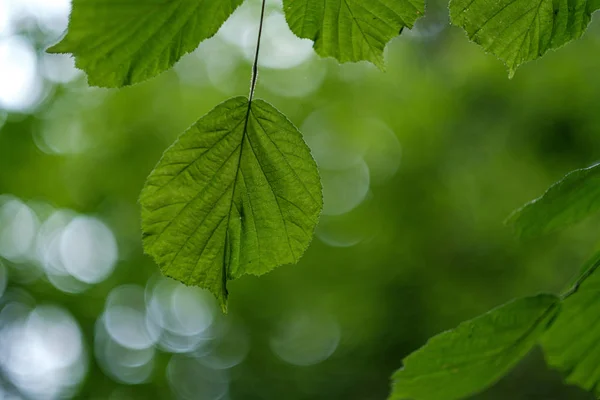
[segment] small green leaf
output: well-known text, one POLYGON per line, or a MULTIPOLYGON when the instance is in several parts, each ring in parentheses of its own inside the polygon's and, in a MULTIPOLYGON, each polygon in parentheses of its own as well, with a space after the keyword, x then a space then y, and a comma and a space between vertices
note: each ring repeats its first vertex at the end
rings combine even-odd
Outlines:
POLYGON ((551 49, 556 49, 583 35, 591 19, 591 14, 600 7, 600 0, 499 0, 495 1, 483 0, 451 0, 449 8, 452 25, 463 27, 469 38, 500 59, 507 67, 511 78, 521 64, 537 59, 551 49))
POLYGON ((316 52, 323 57, 333 57, 342 62, 355 62, 363 60, 370 61, 380 68, 384 68, 383 52, 386 45, 392 38, 399 35, 404 27, 412 28, 416 20, 422 16, 425 10, 424 0, 283 0, 286 18, 292 31, 299 37, 313 40, 316 52))
POLYGON ((541 295, 515 300, 474 319, 460 324, 457 328, 434 337, 423 347, 407 357, 404 361, 404 367, 395 373, 391 399, 396 400, 406 399, 423 400, 447 400, 460 399, 480 391, 492 384, 500 378, 528 353, 545 330, 548 323, 556 312, 558 298, 552 295, 541 295))
POLYGON ((74 0, 67 34, 61 42, 48 49, 52 53, 72 53, 76 60, 76 66, 88 73, 89 85, 105 87, 120 87, 141 82, 157 75, 173 66, 181 57, 197 48, 200 42, 213 36, 243 0, 145 0, 141 1, 121 0, 74 0))
POLYGON ((561 180, 550 187, 545 194, 516 211, 508 218, 507 223, 513 226, 520 237, 532 237, 548 233, 569 226, 582 220, 591 214, 600 210, 600 164, 588 168, 574 171, 568 174, 561 180))
POLYGON ((163 273, 188 285, 196 285, 210 290, 218 299, 225 310, 227 301, 227 281, 248 274, 261 275, 280 265, 297 262, 311 241, 322 207, 322 191, 317 167, 300 133, 280 112, 266 102, 238 97, 222 103, 201 119, 180 137, 165 153, 155 169, 151 173, 141 194, 143 242, 145 249, 158 263, 163 273))
POLYGON ((600 396, 600 326, 598 314, 600 302, 600 273, 598 269, 600 261, 596 262, 580 280, 581 284, 575 287, 570 294, 563 300, 560 313, 549 330, 542 336, 541 343, 549 365, 562 371, 567 375, 566 382, 590 391, 595 391, 596 395, 600 396))

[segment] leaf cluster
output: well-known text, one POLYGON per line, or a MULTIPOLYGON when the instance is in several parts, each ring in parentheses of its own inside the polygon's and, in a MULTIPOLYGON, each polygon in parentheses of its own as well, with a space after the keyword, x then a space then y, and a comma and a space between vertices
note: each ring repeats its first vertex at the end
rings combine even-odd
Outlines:
MULTIPOLYGON (((600 349, 596 348, 600 337, 597 305, 600 301, 600 257, 596 256, 571 288, 559 297, 549 294, 518 299, 474 319, 460 324, 457 328, 434 337, 424 346, 404 359, 404 367, 393 376, 394 384, 391 399, 422 399, 426 400, 459 399, 480 391, 497 381, 514 366, 537 344, 541 345, 549 365, 567 374, 567 382, 600 394, 600 375, 598 367, 600 360, 600 349)), ((599 164, 588 168, 572 172, 548 189, 544 195, 516 211, 507 221, 521 236, 530 237, 568 226, 583 219, 600 208, 600 197, 597 193, 599 164)))
MULTIPOLYGON (((309 245, 323 207, 322 190, 317 166, 299 130, 271 104, 253 98, 257 74, 255 61, 250 96, 229 99, 198 120, 165 153, 149 176, 140 197, 144 250, 155 259, 164 274, 189 285, 204 287, 213 293, 226 311, 228 294, 227 282, 247 274, 261 275, 282 264, 296 263, 309 245)), ((549 364, 567 373, 567 382, 598 392, 600 351, 595 344, 600 340, 595 305, 600 299, 600 261, 596 261, 563 296, 544 294, 515 300, 435 337, 404 360, 404 367, 394 375, 392 399, 459 399, 482 390, 503 376, 537 343, 543 347, 549 364)), ((74 0, 67 35, 48 52, 73 54, 77 66, 87 73, 90 85, 116 88, 143 82, 171 68, 182 57, 213 36, 244 0, 148 0, 136 2, 121 0, 74 0)), ((512 77, 518 67, 583 35, 600 0, 451 0, 449 6, 451 24, 462 28, 473 42, 502 60, 512 77)), ((368 61, 384 70, 384 50, 388 42, 425 15, 425 0, 283 0, 283 8, 289 27, 298 37, 312 40, 317 54, 344 62, 368 61)), ((571 173, 542 196, 514 213, 508 221, 520 236, 529 237, 561 229, 600 209, 599 165, 571 173)), ((262 2, 261 30, 266 0, 262 2)))

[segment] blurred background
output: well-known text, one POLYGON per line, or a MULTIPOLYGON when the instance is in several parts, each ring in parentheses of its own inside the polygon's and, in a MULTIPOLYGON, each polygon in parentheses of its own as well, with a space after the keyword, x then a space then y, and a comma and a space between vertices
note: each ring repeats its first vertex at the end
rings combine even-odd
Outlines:
MULTIPOLYGON (((523 67, 511 81, 501 63, 468 41, 461 29, 449 26, 445 1, 429 1, 427 15, 414 29, 393 40, 386 50, 386 74, 366 63, 339 65, 333 60, 316 58, 309 41, 297 39, 288 29, 278 1, 269 1, 261 58, 257 96, 271 102, 300 127, 321 169, 326 205, 313 242, 299 265, 283 266, 261 278, 246 277, 230 283, 229 315, 223 317, 210 294, 161 277, 155 264, 142 251, 137 198, 146 177, 168 145, 202 115, 229 96, 247 95, 259 13, 259 1, 248 0, 211 40, 156 79, 120 91, 90 88, 70 57, 44 54, 44 48, 57 41, 67 26, 70 0, 0 0, 0 399, 190 399, 211 400, 306 399, 381 400, 389 394, 390 375, 402 365, 401 360, 435 334, 514 298, 544 291, 561 292, 597 247, 599 218, 593 218, 569 230, 527 242, 518 242, 503 222, 513 209, 536 197, 567 172, 600 161, 600 25, 594 21, 584 38, 523 67)), ((500 383, 473 399, 593 399, 592 395, 564 384, 560 374, 547 368, 537 349, 500 383)))

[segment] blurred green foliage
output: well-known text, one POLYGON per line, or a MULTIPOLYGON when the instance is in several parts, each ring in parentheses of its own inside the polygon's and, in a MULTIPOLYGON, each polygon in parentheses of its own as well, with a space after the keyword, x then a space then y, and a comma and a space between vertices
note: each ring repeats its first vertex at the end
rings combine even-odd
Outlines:
MULTIPOLYGON (((223 351, 241 349, 229 368, 212 368, 163 347, 152 354, 153 363, 147 377, 132 385, 98 352, 99 321, 112 290, 128 283, 144 287, 157 280, 158 267, 142 253, 138 196, 146 177, 166 147, 200 116, 231 95, 247 94, 250 66, 245 48, 219 34, 158 78, 120 91, 87 88, 84 76, 60 85, 44 78, 40 103, 25 112, 0 110, 0 193, 27 203, 41 224, 55 209, 65 209, 100 220, 110 228, 118 248, 118 261, 109 277, 70 294, 50 282, 33 249, 23 257, 7 257, 6 245, 19 239, 12 212, 0 213, 0 248, 9 281, 0 304, 55 305, 71 314, 81 329, 88 368, 78 390, 56 396, 90 399, 150 399, 199 398, 198 376, 226 385, 228 399, 384 399, 390 392, 389 376, 401 365, 401 360, 432 336, 511 299, 542 291, 559 292, 597 247, 597 217, 564 232, 520 243, 502 223, 512 210, 534 198, 569 171, 595 163, 599 154, 600 58, 595 56, 600 45, 600 27, 594 22, 583 38, 522 68, 513 80, 507 80, 503 66, 466 39, 462 31, 448 26, 445 4, 428 4, 428 16, 386 48, 387 73, 365 63, 343 65, 311 55, 297 65, 269 63, 282 54, 281 46, 265 52, 256 96, 277 105, 301 129, 316 155, 324 177, 325 202, 338 206, 322 219, 316 238, 298 265, 281 267, 260 278, 246 277, 232 282, 228 316, 222 322, 233 333, 223 351), (376 165, 394 145, 376 146, 390 137, 363 128, 366 120, 381 122, 402 147, 398 170, 376 165), (368 174, 348 160, 359 153, 368 174), (324 131, 333 139, 319 148, 324 131), (361 184, 366 194, 351 192, 361 184), (361 204, 347 203, 357 195, 361 204), (181 380, 174 389, 173 376, 181 380)), ((535 351, 498 384, 474 399, 592 399, 593 395, 563 383, 562 375, 545 367, 540 352, 535 351)), ((23 24, 17 34, 34 44, 39 59, 43 59, 43 47, 56 39, 33 24, 23 24)), ((0 380, 6 391, 23 391, 27 381, 16 379, 5 359, 0 380)), ((6 312, 0 314, 0 343, 11 343, 5 339, 6 312)))

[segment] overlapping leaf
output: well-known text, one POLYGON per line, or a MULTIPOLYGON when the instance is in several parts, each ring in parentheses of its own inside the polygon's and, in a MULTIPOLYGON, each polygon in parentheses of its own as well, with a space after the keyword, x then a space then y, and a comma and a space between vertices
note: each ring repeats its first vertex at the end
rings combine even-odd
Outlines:
POLYGON ((236 8, 241 4, 243 0, 147 0, 140 1, 123 0, 74 0, 67 34, 63 40, 47 51, 54 53, 72 53, 76 60, 77 67, 87 72, 90 85, 105 87, 119 87, 137 83, 153 77, 173 66, 181 57, 195 49, 201 41, 213 36, 236 8))
POLYGON ((249 101, 245 98, 239 97, 225 102, 203 117, 170 147, 149 177, 141 195, 143 240, 146 252, 155 258, 164 274, 187 284, 207 288, 218 298, 225 309, 227 300, 227 281, 248 274, 261 275, 282 264, 297 262, 310 242, 322 208, 322 192, 317 167, 300 133, 281 113, 264 101, 249 101))
POLYGON ((384 65, 383 51, 387 43, 405 27, 411 28, 417 19, 421 17, 425 10, 424 0, 283 0, 286 18, 292 31, 299 37, 313 40, 316 52, 323 57, 333 57, 342 62, 354 62, 364 60, 370 61, 382 69, 384 65))
POLYGON ((391 399, 396 400, 406 399, 423 400, 448 400, 459 399, 480 391, 500 378, 511 368, 533 347, 544 332, 557 309, 558 298, 551 295, 540 295, 517 300, 500 307, 472 320, 460 324, 457 328, 434 337, 423 347, 407 357, 404 361, 404 367, 393 376, 393 388, 391 399))
POLYGON ((600 8, 600 0, 500 0, 496 1, 482 0, 450 0, 450 14, 452 23, 463 28, 470 39, 479 44, 487 51, 495 55, 504 62, 512 76, 520 65, 540 57, 551 49, 557 49, 570 41, 581 37, 590 21, 592 13, 600 8))
POLYGON ((552 326, 544 335, 541 342, 549 365, 560 370, 566 374, 566 382, 580 387, 589 391, 594 391, 600 397, 600 334, 600 273, 598 269, 600 261, 597 261, 588 272, 589 275, 574 292, 562 302, 561 312, 556 319, 552 326))
POLYGON ((514 212, 509 218, 507 222, 512 225, 520 236, 529 237, 547 233, 567 226, 580 221, 600 209, 600 164, 588 168, 574 171, 568 174, 561 180, 550 187, 544 195, 514 212))

